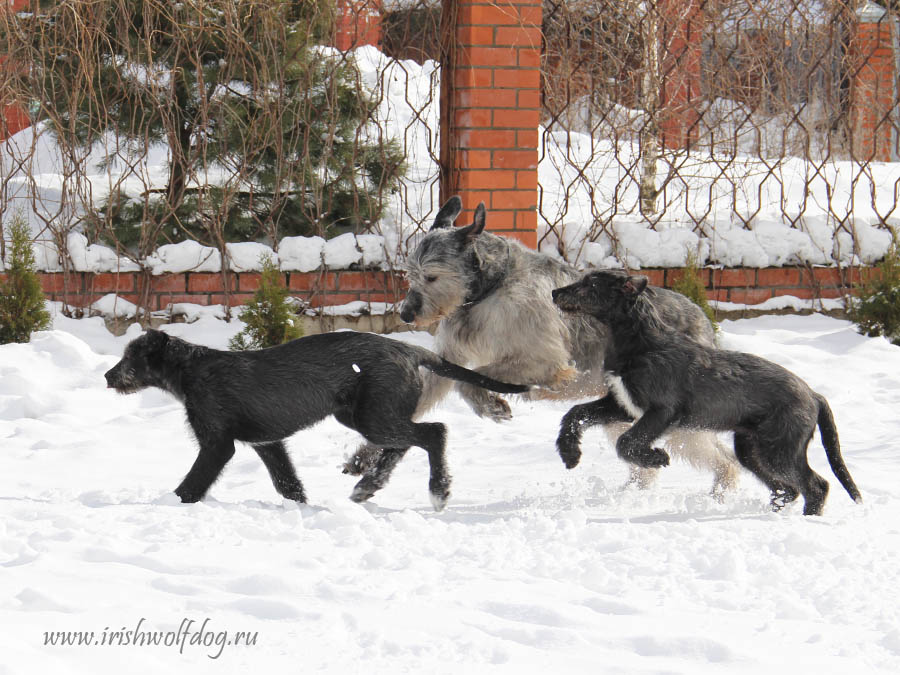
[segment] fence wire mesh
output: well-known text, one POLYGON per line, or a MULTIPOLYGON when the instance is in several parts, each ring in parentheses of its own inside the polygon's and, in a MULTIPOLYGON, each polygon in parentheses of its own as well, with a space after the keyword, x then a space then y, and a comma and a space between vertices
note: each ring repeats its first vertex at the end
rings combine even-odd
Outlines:
POLYGON ((643 255, 636 227, 658 232, 657 247, 695 245, 702 260, 727 265, 822 263, 879 257, 897 220, 898 171, 897 160, 897 9, 843 0, 625 0, 544 0, 543 109, 539 211, 544 244, 557 246, 567 258, 601 262, 606 258, 676 264, 684 253, 643 255), (780 258, 774 238, 797 240, 780 258))
MULTIPOLYGON (((0 102, 6 112, 0 166, 0 211, 28 213, 45 269, 78 269, 92 256, 114 269, 158 270, 158 247, 191 239, 220 253, 225 262, 237 256, 231 242, 263 242, 277 250, 286 236, 333 238, 342 233, 382 235, 386 254, 377 264, 397 265, 416 236, 428 228, 438 205, 441 168, 441 54, 453 41, 453 27, 441 23, 447 5, 436 0, 350 0, 279 2, 256 0, 34 0, 0 13, 0 50, 8 56, 0 69, 0 102), (30 127, 21 131, 11 123, 24 114, 30 127)), ((544 0, 541 30, 542 110, 538 154, 538 246, 580 264, 650 266, 684 265, 687 255, 722 266, 870 262, 884 253, 899 215, 897 8, 847 0, 544 0)))

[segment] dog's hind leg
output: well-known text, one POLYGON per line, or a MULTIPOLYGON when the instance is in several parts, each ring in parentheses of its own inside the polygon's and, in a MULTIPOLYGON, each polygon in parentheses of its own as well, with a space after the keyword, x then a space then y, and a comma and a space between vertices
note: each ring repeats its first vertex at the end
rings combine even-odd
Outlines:
POLYGON ((623 409, 612 395, 608 395, 600 399, 572 407, 564 416, 561 421, 559 434, 557 440, 557 448, 561 458, 568 469, 572 469, 579 463, 582 452, 580 446, 583 431, 590 426, 615 422, 631 421, 632 417, 623 409))
POLYGON ((302 503, 306 503, 306 496, 301 482, 298 478, 282 441, 269 442, 271 443, 252 444, 253 448, 263 462, 269 474, 275 489, 282 497, 302 503))
POLYGON ((423 448, 428 452, 430 471, 429 490, 433 506, 436 511, 442 511, 449 499, 451 478, 446 465, 446 426, 441 423, 416 423, 414 432, 416 439, 413 444, 423 448))
POLYGON ((345 461, 342 467, 342 473, 346 474, 359 476, 364 474, 375 467, 381 457, 383 450, 379 447, 367 442, 359 446, 351 457, 345 461))
POLYGON ((181 483, 175 490, 175 494, 180 497, 183 503, 192 503, 201 500, 218 477, 226 464, 231 458, 235 451, 233 439, 224 437, 212 438, 202 438, 198 437, 200 451, 193 465, 181 483))
POLYGON ((804 515, 821 515, 829 490, 829 485, 827 481, 810 467, 807 459, 808 445, 814 435, 811 431, 806 439, 785 450, 794 450, 793 454, 789 453, 785 455, 795 457, 795 465, 799 475, 799 490, 804 499, 804 506, 803 511, 804 515))
MULTIPOLYGON (((371 443, 387 445, 399 441, 423 448, 428 453, 430 469, 429 489, 433 506, 438 511, 443 509, 450 495, 450 484, 451 480, 446 464, 445 450, 446 438, 446 426, 440 423, 416 423, 410 422, 394 422, 389 431, 378 429, 358 429, 371 443)), ((373 470, 367 472, 355 488, 351 497, 355 501, 364 501, 369 498, 386 483, 393 469, 406 452, 406 449, 386 449, 373 470)))
POLYGON ((783 476, 779 476, 775 470, 762 457, 758 441, 753 435, 745 432, 734 432, 734 444, 735 454, 739 462, 756 476, 769 489, 771 494, 770 503, 773 511, 779 511, 796 499, 799 493, 798 489, 783 476))
POLYGON ((357 503, 365 502, 386 485, 395 467, 407 452, 408 448, 398 449, 383 449, 367 444, 360 448, 359 452, 364 448, 372 448, 378 451, 378 456, 374 464, 366 469, 361 480, 355 486, 350 498, 357 503))
POLYGON ((827 481, 810 468, 807 463, 806 469, 802 478, 801 491, 804 498, 804 515, 821 515, 829 489, 829 485, 827 481))
MULTIPOLYGON (((446 396, 453 387, 455 381, 436 375, 430 371, 423 374, 423 387, 413 419, 418 419, 432 408, 446 396)), ((367 441, 358 447, 352 456, 343 464, 342 473, 361 476, 370 471, 377 471, 376 467, 381 460, 383 451, 381 447, 367 441)), ((389 471, 377 489, 381 488, 388 481, 389 471)), ((390 466, 392 470, 399 458, 390 466)), ((367 497, 355 501, 365 501, 371 494, 367 497)), ((399 452, 395 447, 392 452, 399 452)))

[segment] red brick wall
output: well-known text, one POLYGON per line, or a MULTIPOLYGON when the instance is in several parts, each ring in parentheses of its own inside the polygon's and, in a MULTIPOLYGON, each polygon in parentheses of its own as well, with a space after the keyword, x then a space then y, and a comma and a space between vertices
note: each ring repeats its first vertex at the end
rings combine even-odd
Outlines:
MULTIPOLYGON (((865 276, 870 273, 872 268, 812 268, 812 274, 807 268, 783 267, 779 268, 734 268, 714 269, 704 268, 699 271, 707 290, 709 299, 749 305, 761 303, 773 297, 789 295, 804 299, 817 298, 829 299, 840 298, 865 276)), ((685 273, 681 268, 647 269, 638 272, 649 277, 653 285, 671 287, 685 273)))
MULTIPOLYGON (((49 300, 64 301, 75 307, 86 307, 108 293, 114 293, 136 304, 143 304, 146 297, 151 311, 163 310, 171 303, 187 302, 204 305, 226 303, 221 273, 186 273, 144 277, 138 273, 106 274, 76 273, 45 273, 40 275, 43 289, 49 300)), ((756 268, 701 269, 700 273, 711 299, 743 304, 757 304, 775 296, 790 295, 802 298, 838 298, 863 276, 870 273, 871 268, 849 268, 841 271, 834 268, 814 268, 811 275, 807 268, 756 268)), ((311 273, 284 272, 281 278, 293 295, 307 301, 314 307, 345 304, 354 301, 395 303, 403 299, 407 287, 401 274, 381 271, 322 271, 311 273)), ((229 275, 230 285, 229 303, 233 306, 246 303, 258 286, 260 275, 256 273, 233 273, 229 275)), ((640 270, 654 285, 670 287, 684 274, 680 268, 640 270)))
MULTIPOLYGON (((49 300, 64 301, 73 306, 85 307, 111 292, 133 303, 148 306, 151 311, 164 310, 170 303, 193 303, 202 305, 225 304, 226 297, 222 274, 216 273, 189 273, 146 276, 139 273, 109 274, 75 273, 66 274, 60 273, 40 273, 43 290, 49 300)), ((312 307, 339 305, 359 300, 367 302, 398 302, 406 294, 402 276, 380 271, 324 271, 311 273, 286 272, 281 274, 283 283, 290 289, 292 295, 308 301, 312 307)), ((231 273, 229 279, 228 304, 233 306, 245 304, 259 285, 260 273, 231 273)))
MULTIPOLYGON (((488 209, 487 229, 515 238, 533 248, 537 246, 537 176, 540 105, 541 0, 444 0, 443 22, 453 26, 448 53, 442 64, 441 123, 441 200, 459 194, 469 212, 482 201, 488 209)), ((465 222, 470 214, 466 212, 457 222, 465 222)))
POLYGON ((365 45, 378 45, 381 39, 381 0, 338 0, 336 21, 334 46, 343 51, 365 45))

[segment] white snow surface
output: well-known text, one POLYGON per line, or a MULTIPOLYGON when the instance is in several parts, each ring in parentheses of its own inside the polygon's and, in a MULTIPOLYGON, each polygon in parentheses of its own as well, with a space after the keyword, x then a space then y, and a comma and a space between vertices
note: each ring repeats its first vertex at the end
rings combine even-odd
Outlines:
POLYGON ((261 270, 263 260, 268 260, 278 267, 279 263, 278 255, 267 245, 256 242, 241 242, 237 243, 226 243, 230 264, 230 268, 234 271, 239 272, 261 270))
MULTIPOLYGON (((763 355, 794 370, 830 400, 841 436, 843 455, 866 501, 854 505, 830 472, 817 434, 809 449, 810 463, 832 486, 823 517, 803 517, 799 503, 771 514, 765 489, 748 473, 721 504, 708 495, 712 477, 679 463, 665 469, 651 490, 625 487, 627 471, 599 429, 585 433, 583 462, 567 472, 553 445, 566 402, 511 402, 514 420, 500 425, 477 417, 453 394, 427 416, 449 424, 448 459, 454 482, 447 510, 435 514, 428 501, 425 452, 413 448, 386 487, 364 506, 347 499, 356 479, 340 473, 339 466, 360 438, 331 419, 290 438, 287 445, 310 498, 300 507, 277 496, 258 457, 241 444, 205 502, 183 506, 171 493, 197 455, 180 402, 157 389, 123 396, 106 389, 103 376, 140 328, 114 338, 99 317, 75 321, 56 314, 52 330, 35 334, 30 343, 0 346, 0 673, 316 672, 333 673, 684 673, 839 672, 896 673, 900 668, 900 470, 897 459, 900 347, 858 335, 848 322, 822 316, 771 316, 722 323, 723 345, 763 355), (113 631, 174 631, 190 620, 183 646, 125 646, 113 631), (48 646, 44 633, 90 631, 113 645, 48 646), (225 632, 256 632, 256 644, 220 644, 225 632)), ((194 323, 166 325, 166 332, 222 349, 241 323, 225 323, 212 311, 194 312, 194 323)), ((395 338, 431 347, 431 335, 413 332, 395 338)))

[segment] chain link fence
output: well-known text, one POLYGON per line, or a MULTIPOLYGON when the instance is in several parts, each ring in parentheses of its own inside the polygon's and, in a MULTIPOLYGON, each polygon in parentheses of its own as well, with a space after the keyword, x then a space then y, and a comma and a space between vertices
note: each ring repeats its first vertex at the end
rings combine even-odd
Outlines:
MULTIPOLYGON (((344 233, 381 235, 384 251, 359 262, 393 268, 430 223, 439 205, 441 166, 441 54, 451 46, 452 32, 441 21, 448 4, 433 0, 352 0, 281 2, 254 0, 65 0, 18 2, 0 16, 4 62, 0 71, 0 105, 26 111, 33 126, 0 141, 0 213, 25 212, 32 223, 43 269, 160 270, 159 247, 192 240, 220 255, 222 270, 239 269, 237 242, 261 242, 280 253, 286 237, 334 239, 344 233), (355 28, 342 49, 334 34, 350 17, 355 28), (351 47, 374 40, 379 46, 351 47)), ((871 262, 883 255, 898 217, 897 10, 891 6, 844 0, 543 0, 542 103, 538 174, 538 246, 580 265, 681 266, 690 254, 703 263, 734 266, 871 262)))
POLYGON ((898 178, 897 151, 897 9, 843 0, 662 0, 611 2, 600 0, 544 0, 543 132, 541 145, 539 215, 544 245, 556 246, 566 258, 596 263, 679 264, 692 246, 700 260, 726 266, 871 261, 883 255, 897 221, 898 178))

